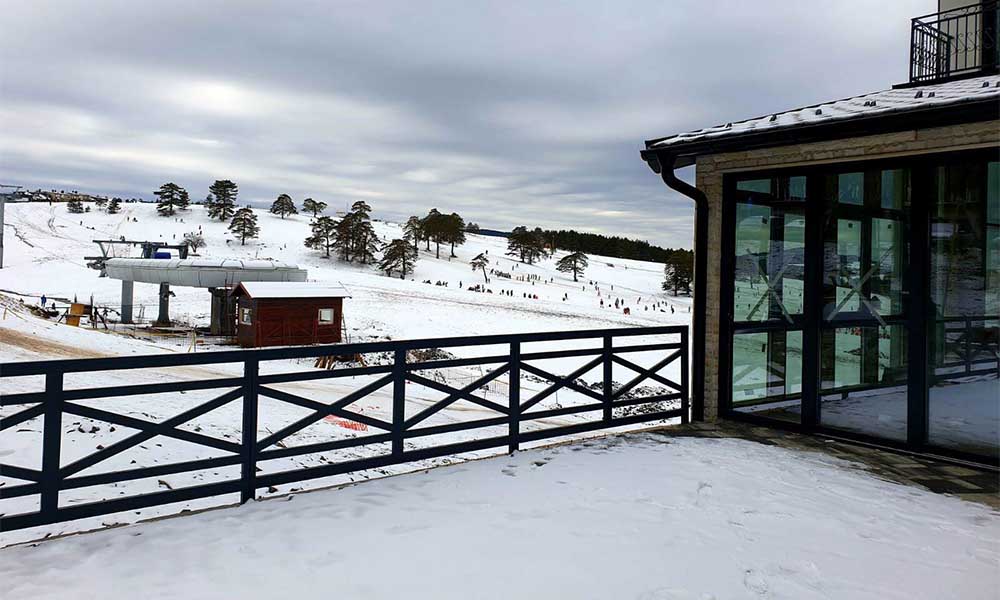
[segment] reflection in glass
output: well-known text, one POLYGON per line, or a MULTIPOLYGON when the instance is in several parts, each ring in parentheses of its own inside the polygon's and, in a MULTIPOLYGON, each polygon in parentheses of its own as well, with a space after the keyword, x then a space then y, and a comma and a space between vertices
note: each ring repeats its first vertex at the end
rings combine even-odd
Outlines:
POLYGON ((901 325, 841 328, 824 330, 821 336, 821 423, 826 426, 902 440, 906 439, 907 390, 906 329, 901 325))
POLYGON ((997 162, 959 164, 941 167, 936 172, 936 196, 931 212, 931 264, 930 299, 935 321, 929 325, 929 416, 928 439, 931 444, 979 454, 998 455, 1000 442, 1000 306, 1000 172, 997 162))
POLYGON ((840 174, 837 178, 837 201, 842 204, 864 205, 864 173, 846 173, 840 174))
POLYGON ((802 390, 802 331, 772 331, 758 333, 738 334, 733 336, 733 370, 732 385, 734 406, 755 412, 765 412, 770 416, 787 420, 800 420, 799 398, 802 390))
POLYGON ((753 204, 738 203, 736 210, 734 305, 734 320, 739 321, 759 321, 778 319, 792 324, 794 315, 802 312, 803 295, 805 232, 805 220, 802 215, 753 204))

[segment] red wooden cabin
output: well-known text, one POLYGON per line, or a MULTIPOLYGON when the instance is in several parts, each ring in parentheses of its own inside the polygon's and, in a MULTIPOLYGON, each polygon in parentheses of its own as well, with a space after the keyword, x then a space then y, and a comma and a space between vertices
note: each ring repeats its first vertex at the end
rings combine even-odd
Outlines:
POLYGON ((320 282, 241 282, 229 293, 237 299, 237 339, 240 346, 251 347, 337 343, 341 341, 343 313, 343 299, 349 297, 347 290, 340 285, 320 282))

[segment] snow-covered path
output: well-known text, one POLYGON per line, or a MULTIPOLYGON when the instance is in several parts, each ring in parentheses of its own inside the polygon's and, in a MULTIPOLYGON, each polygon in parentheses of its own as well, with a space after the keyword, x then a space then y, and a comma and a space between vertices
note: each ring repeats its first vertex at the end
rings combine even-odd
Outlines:
POLYGON ((0 550, 0 575, 7 598, 337 598, 485 598, 796 599, 993 599, 1000 585, 1000 517, 983 506, 879 480, 830 457, 736 440, 658 437, 653 434, 633 434, 527 452, 292 497, 0 550))

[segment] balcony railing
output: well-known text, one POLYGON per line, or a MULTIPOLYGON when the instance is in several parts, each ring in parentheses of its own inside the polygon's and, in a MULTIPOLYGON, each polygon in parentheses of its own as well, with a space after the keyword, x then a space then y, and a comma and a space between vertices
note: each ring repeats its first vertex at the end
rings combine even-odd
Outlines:
POLYGON ((911 27, 910 62, 910 83, 926 83, 982 73, 996 73, 998 62, 997 30, 998 26, 998 1, 993 0, 914 18, 911 27))
POLYGON ((656 327, 429 339, 257 350, 45 361, 0 364, 0 385, 24 378, 43 390, 0 394, 0 432, 41 417, 41 434, 27 456, 39 456, 41 467, 0 463, 1 477, 24 482, 0 487, 0 532, 172 503, 228 495, 245 502, 263 488, 501 447, 511 453, 524 444, 596 430, 674 419, 687 423, 689 410, 688 333, 687 326, 656 327), (101 421, 133 432, 95 450, 63 443, 63 417, 101 421), (177 461, 164 460, 147 466, 124 462, 123 453, 160 436, 189 443, 188 448, 201 450, 177 461), (361 367, 283 371, 280 362, 330 356, 368 357, 361 367), (237 440, 214 427, 191 426, 196 418, 234 403, 242 408, 219 416, 239 429, 237 440), (297 440, 298 434, 329 417, 351 426, 342 435, 332 431, 297 440), (155 491, 138 485, 168 475, 184 477, 195 484, 155 491), (481 368, 471 381, 441 377, 448 368, 481 368), (473 405, 437 423, 432 417, 460 400, 473 405), (418 358, 426 350, 461 350, 465 358, 418 358), (3 503, 32 498, 35 510, 15 514, 3 503), (298 420, 281 419, 280 404, 307 410, 298 420), (411 398, 413 385, 443 394, 439 399, 411 398), (359 401, 379 394, 379 412, 358 406, 359 401), (296 460, 310 455, 324 458, 310 466, 296 460), (89 501, 65 496, 90 490, 89 501), (121 406, 127 397, 140 397, 139 405, 121 406), (613 379, 614 371, 631 378, 621 384, 613 379), (127 372, 135 373, 125 383, 113 383, 127 372), (571 392, 554 403, 550 402, 558 391, 571 392), (269 401, 266 416, 260 409, 263 398, 269 401), (406 413, 411 400, 420 410, 406 413), (79 387, 96 380, 104 385, 79 387), (135 487, 117 487, 134 481, 135 487))

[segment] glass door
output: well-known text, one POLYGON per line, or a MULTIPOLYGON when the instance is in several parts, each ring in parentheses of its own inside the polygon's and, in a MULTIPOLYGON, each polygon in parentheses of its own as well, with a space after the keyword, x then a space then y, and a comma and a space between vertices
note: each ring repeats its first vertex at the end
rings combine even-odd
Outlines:
POLYGON ((907 212, 909 205, 909 172, 903 169, 844 172, 823 176, 824 198, 823 255, 823 303, 820 327, 820 384, 819 422, 821 426, 903 441, 907 439, 907 331, 904 302, 907 261, 907 212))
POLYGON ((735 230, 733 246, 734 275, 731 301, 733 314, 731 397, 735 410, 762 414, 772 418, 799 422, 801 418, 805 252, 805 213, 806 177, 777 177, 745 180, 736 183, 735 230))

